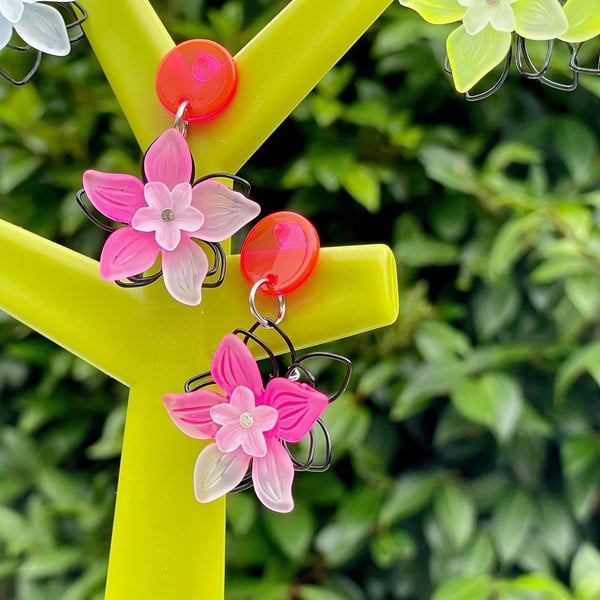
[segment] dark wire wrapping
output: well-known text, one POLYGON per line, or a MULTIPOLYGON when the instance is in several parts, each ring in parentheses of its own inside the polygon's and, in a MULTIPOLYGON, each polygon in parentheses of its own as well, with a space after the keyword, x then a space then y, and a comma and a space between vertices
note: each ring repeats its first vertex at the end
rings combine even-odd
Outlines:
MULTIPOLYGON (((546 54, 540 66, 536 64, 527 47, 528 40, 515 34, 516 41, 515 46, 515 66, 519 74, 530 80, 536 80, 545 85, 561 91, 573 91, 578 87, 580 74, 600 76, 600 57, 596 68, 584 67, 579 64, 578 58, 584 43, 575 44, 553 40, 548 41, 546 54), (557 43, 564 44, 569 52, 569 62, 565 67, 570 73, 570 81, 564 82, 549 77, 548 73, 557 43)), ((496 92, 506 80, 509 73, 512 60, 513 50, 511 46, 504 61, 501 74, 495 83, 482 92, 473 93, 469 90, 465 94, 465 98, 469 101, 478 101, 488 98, 496 92)), ((452 74, 447 55, 444 64, 444 69, 448 74, 452 74)))
MULTIPOLYGON (((334 393, 328 396, 329 402, 332 402, 341 396, 346 389, 350 380, 352 369, 352 363, 348 358, 332 353, 322 351, 312 352, 299 356, 289 336, 273 321, 269 319, 265 319, 268 323, 268 329, 273 330, 282 338, 289 351, 289 364, 282 373, 282 369, 274 353, 265 342, 258 337, 255 332, 262 326, 257 322, 248 330, 237 328, 233 333, 241 337, 246 345, 251 341, 255 343, 265 352, 270 363, 271 371, 268 375, 269 379, 282 376, 295 381, 303 376, 303 382, 316 390, 316 377, 304 363, 310 359, 323 358, 340 363, 344 368, 343 380, 334 393)), ((281 440, 292 461, 295 471, 324 472, 330 467, 332 456, 332 447, 330 435, 320 417, 309 433, 306 455, 302 460, 296 457, 286 442, 281 440), (319 439, 321 435, 324 446, 324 459, 322 463, 315 463, 315 455, 319 439)), ((184 385, 184 391, 188 393, 216 384, 209 370, 187 379, 184 385)), ((243 491, 252 488, 252 478, 249 471, 231 493, 243 491)))
MULTIPOLYGON (((214 278, 209 281, 203 281, 202 288, 216 288, 223 283, 226 272, 226 257, 222 245, 217 242, 202 241, 200 241, 211 249, 213 256, 212 264, 207 272, 207 278, 214 278)), ((76 195, 76 201, 88 219, 96 226, 110 233, 114 232, 118 227, 107 221, 101 220, 92 210, 84 200, 87 196, 84 189, 80 189, 76 195)), ((121 287, 129 288, 143 287, 156 281, 163 275, 160 268, 157 272, 149 275, 140 274, 130 277, 125 280, 118 280, 114 282, 121 287)), ((210 179, 227 178, 231 180, 240 187, 242 193, 246 196, 250 195, 251 185, 247 180, 232 174, 218 172, 203 176, 194 181, 194 185, 210 179)))
MULTIPOLYGON (((69 33, 76 29, 75 33, 69 36, 71 44, 80 40, 85 36, 81 27, 87 17, 87 13, 83 7, 76 1, 71 2, 60 2, 55 4, 62 9, 62 14, 72 17, 72 20, 66 21, 66 28, 69 33)), ((43 53, 27 44, 22 45, 10 42, 5 47, 16 52, 34 54, 33 64, 25 75, 21 78, 17 79, 12 76, 0 66, 0 75, 10 83, 16 86, 21 86, 30 81, 37 71, 41 63, 43 53)))

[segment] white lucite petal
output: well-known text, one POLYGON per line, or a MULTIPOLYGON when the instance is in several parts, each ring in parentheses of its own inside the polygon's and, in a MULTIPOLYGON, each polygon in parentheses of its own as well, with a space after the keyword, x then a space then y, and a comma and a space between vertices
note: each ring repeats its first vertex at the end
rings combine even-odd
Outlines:
POLYGON ((24 8, 23 4, 23 0, 0 0, 0 15, 13 24, 18 22, 21 18, 23 14, 24 8))
POLYGON ((52 7, 42 4, 25 3, 22 17, 14 26, 16 32, 25 42, 34 48, 48 54, 59 56, 66 56, 70 51, 70 43, 65 23, 59 11, 52 7))
POLYGON ((251 459, 240 450, 228 453, 222 453, 218 448, 215 442, 205 447, 199 455, 195 466, 194 477, 194 487, 196 498, 203 503, 212 501, 224 495, 233 489, 243 479, 251 459))
POLYGON ((516 20, 516 30, 519 35, 528 39, 537 40, 547 40, 559 37, 567 31, 569 27, 568 21, 563 9, 558 0, 519 0, 512 5, 516 20))
POLYGON ((0 51, 7 45, 11 38, 13 29, 12 25, 9 21, 5 19, 0 15, 0 51))

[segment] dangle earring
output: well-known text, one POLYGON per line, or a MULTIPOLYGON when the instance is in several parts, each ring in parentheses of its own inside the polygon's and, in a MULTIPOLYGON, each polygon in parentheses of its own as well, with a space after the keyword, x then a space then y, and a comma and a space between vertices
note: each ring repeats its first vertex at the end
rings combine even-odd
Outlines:
POLYGON ((143 158, 141 180, 129 174, 115 174, 89 170, 83 174, 83 188, 77 195, 78 202, 90 220, 110 233, 100 256, 100 276, 123 287, 139 287, 155 282, 162 274, 167 291, 182 304, 195 305, 201 303, 201 288, 221 285, 225 274, 225 254, 220 244, 257 216, 261 207, 249 199, 250 185, 246 180, 228 173, 211 173, 194 180, 195 165, 190 150, 185 140, 189 122, 208 120, 220 114, 232 100, 237 86, 237 70, 232 57, 224 48, 209 40, 192 40, 178 46, 165 56, 157 71, 156 84, 157 95, 163 104, 175 117, 174 126, 163 133, 150 145, 143 158), (123 226, 116 226, 95 216, 84 201, 84 196, 106 218, 123 226), (242 188, 240 192, 233 190, 217 179, 227 178, 242 188), (160 253, 162 265, 154 274, 143 274, 154 265, 160 253), (204 247, 213 254, 210 266, 204 247))
POLYGON ((327 405, 345 391, 351 375, 351 362, 345 357, 322 351, 300 355, 280 326, 285 314, 287 296, 309 279, 317 263, 319 248, 318 235, 311 223, 296 213, 284 211, 265 217, 250 231, 241 249, 240 267, 244 278, 250 285, 249 306, 255 322, 249 329, 238 329, 224 336, 212 358, 210 370, 190 378, 184 385, 185 393, 171 393, 164 396, 165 407, 177 427, 191 438, 213 440, 199 453, 194 472, 195 497, 201 502, 208 502, 226 494, 254 487, 257 497, 270 510, 287 513, 293 509, 292 485, 295 471, 324 472, 331 464, 331 441, 321 416, 327 405), (335 391, 328 395, 318 388, 315 369, 333 361, 344 371, 335 391), (289 352, 282 367, 274 353, 258 333, 263 329, 273 331, 280 337, 289 352), (258 294, 274 297, 278 302, 278 315, 273 319, 262 314, 257 305, 258 294), (267 356, 267 372, 263 375, 250 349, 250 344, 256 347, 256 352, 267 356))
MULTIPOLYGON (((70 52, 72 43, 84 38, 81 26, 87 16, 86 10, 76 1, 54 2, 50 5, 34 0, 5 0, 0 3, 0 53, 6 50, 18 53, 34 55, 33 63, 25 75, 20 77, 11 74, 0 64, 0 76, 15 86, 23 85, 31 79, 40 66, 43 54, 58 56, 67 56, 70 52)), ((9 53, 3 55, 8 57, 9 53)))

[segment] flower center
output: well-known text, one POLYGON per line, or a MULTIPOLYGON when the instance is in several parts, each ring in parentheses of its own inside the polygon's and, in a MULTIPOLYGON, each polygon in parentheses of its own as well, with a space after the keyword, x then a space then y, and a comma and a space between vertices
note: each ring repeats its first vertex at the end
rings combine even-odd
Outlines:
POLYGON ((165 208, 167 209, 163 209, 160 216, 161 220, 165 223, 170 223, 174 221, 176 216, 174 210, 170 208, 165 208))
POLYGON ((494 6, 499 4, 500 0, 486 0, 487 4, 494 6))
POLYGON ((253 423, 254 423, 254 419, 253 415, 249 412, 245 412, 240 415, 239 419, 239 423, 242 427, 247 429, 248 428, 252 427, 253 423))

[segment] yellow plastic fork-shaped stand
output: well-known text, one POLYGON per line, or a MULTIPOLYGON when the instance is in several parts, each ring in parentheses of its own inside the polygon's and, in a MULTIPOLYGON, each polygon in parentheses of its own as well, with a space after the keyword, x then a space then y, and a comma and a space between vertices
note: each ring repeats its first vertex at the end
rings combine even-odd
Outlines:
MULTIPOLYGON (((239 274, 239 256, 229 256, 224 285, 205 291, 201 306, 191 307, 178 304, 159 283, 138 289, 123 289, 99 278, 97 262, 0 220, 0 307, 131 388, 130 392, 109 565, 106 600, 221 600, 224 593, 225 500, 200 505, 193 496, 192 471, 202 443, 184 436, 173 424, 162 405, 162 394, 181 390, 184 379, 208 368, 212 354, 224 334, 253 323, 248 310, 249 288, 239 274)), ((234 174, 386 7, 392 0, 295 0, 236 56, 241 81, 235 99, 222 115, 210 122, 190 126, 188 137, 199 175, 222 170, 234 174)), ((397 275, 392 253, 383 244, 323 249, 316 270, 309 282, 288 297, 284 329, 300 348, 376 328, 394 322, 398 311, 397 275)), ((88 13, 85 32, 143 150, 174 121, 159 104, 154 91, 154 77, 159 61, 174 45, 147 0, 79 0, 88 13)), ((274 336, 270 341, 277 352, 285 350, 274 336)))

